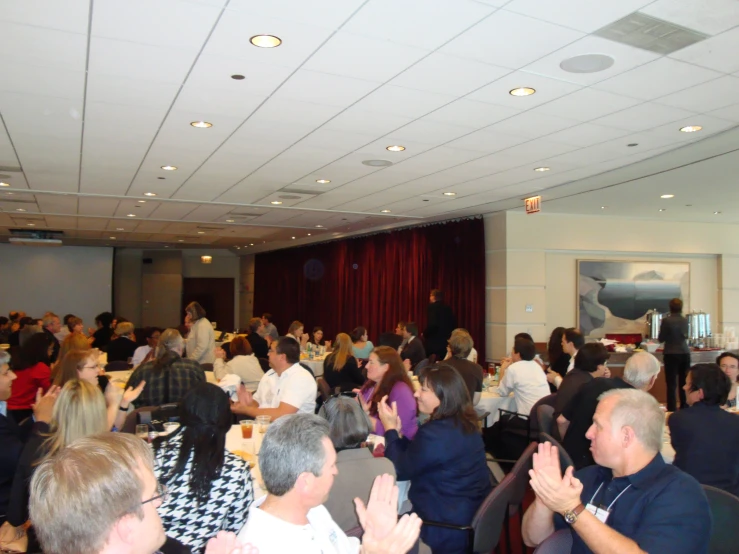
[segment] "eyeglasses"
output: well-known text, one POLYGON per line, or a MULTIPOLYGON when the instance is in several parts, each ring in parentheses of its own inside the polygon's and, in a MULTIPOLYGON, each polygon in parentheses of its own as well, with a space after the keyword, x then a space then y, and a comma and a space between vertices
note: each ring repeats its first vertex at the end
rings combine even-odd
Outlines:
POLYGON ((83 366, 82 369, 98 369, 101 367, 100 364, 94 364, 96 365, 88 366, 83 366))
POLYGON ((169 491, 166 485, 164 485, 158 482, 156 490, 156 495, 149 499, 141 502, 142 505, 151 502, 161 499, 165 502, 169 497, 169 491))

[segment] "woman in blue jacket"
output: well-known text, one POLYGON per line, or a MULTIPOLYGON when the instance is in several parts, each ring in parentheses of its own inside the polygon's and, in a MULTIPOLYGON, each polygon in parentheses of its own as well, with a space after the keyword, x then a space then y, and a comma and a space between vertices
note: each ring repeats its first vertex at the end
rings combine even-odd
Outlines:
MULTIPOLYGON (((420 377, 421 387, 415 394, 420 412, 430 415, 428 422, 420 427, 412 441, 398 434, 401 425, 395 406, 388 406, 386 396, 378 406, 378 413, 385 429, 386 455, 395 465, 398 481, 411 480, 409 496, 415 512, 424 520, 460 525, 469 525, 477 509, 492 489, 490 474, 486 464, 484 445, 468 390, 462 377, 452 366, 441 363, 427 368, 420 377)), ((467 532, 424 525, 420 537, 433 551, 446 554, 466 551, 467 532)))

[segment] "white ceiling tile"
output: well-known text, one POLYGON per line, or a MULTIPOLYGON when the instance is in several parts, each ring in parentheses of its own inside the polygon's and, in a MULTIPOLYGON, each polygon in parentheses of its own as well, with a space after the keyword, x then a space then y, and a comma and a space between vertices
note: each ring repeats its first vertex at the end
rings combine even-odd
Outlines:
POLYGON ((300 141, 299 145, 308 146, 316 148, 327 148, 345 152, 347 153, 373 142, 377 139, 377 135, 358 133, 321 127, 317 129, 300 141))
MULTIPOLYGON (((483 156, 480 152, 468 150, 464 150, 440 146, 399 163, 398 167, 406 171, 413 172, 417 172, 422 175, 426 175, 449 168, 483 156)), ((439 188, 435 184, 432 190, 439 188)))
POLYGON ((216 88, 237 91, 243 94, 268 95, 272 92, 293 72, 295 68, 256 61, 248 61, 238 58, 202 54, 198 58, 187 79, 187 86, 207 88, 216 88), (244 75, 244 80, 235 80, 230 77, 234 75, 244 75))
POLYGON ((481 102, 461 98, 428 114, 423 117, 424 120, 433 121, 443 123, 460 125, 471 127, 482 128, 512 116, 520 112, 521 110, 506 106, 502 106, 481 102))
POLYGON ((216 150, 235 130, 242 122, 242 118, 193 111, 187 112, 171 110, 156 137, 156 145, 198 150, 208 154, 216 150), (203 129, 190 126, 191 118, 212 123, 214 127, 203 129))
POLYGON ((437 145, 430 141, 400 140, 400 138, 393 133, 361 148, 357 152, 368 156, 364 159, 382 159, 397 163, 420 153, 431 149, 437 145), (407 148, 403 151, 398 152, 385 150, 390 145, 401 145, 407 148))
MULTIPOLYGON (((78 213, 81 215, 113 216, 117 207, 118 207, 119 201, 115 199, 111 199, 94 197, 78 197, 78 213)), ((87 220, 92 222, 94 220, 87 220)))
POLYGON ((476 89, 492 82, 510 72, 510 70, 479 62, 448 55, 438 52, 434 52, 393 79, 389 84, 408 88, 457 96, 462 96, 476 89))
POLYGON ((475 128, 436 122, 423 119, 419 119, 392 133, 391 136, 399 141, 403 146, 407 142, 415 142, 433 144, 442 144, 450 141, 475 131, 475 128))
POLYGON ((65 32, 49 29, 0 21, 0 34, 6 47, 0 50, 0 64, 7 62, 30 66, 43 67, 54 67, 74 71, 85 71, 87 40, 86 35, 65 32), (12 49, 6 46, 13 44, 12 49))
POLYGON ((186 85, 180 92, 172 109, 191 113, 188 121, 203 120, 200 114, 215 114, 244 119, 248 116, 265 100, 267 96, 252 94, 247 94, 234 89, 203 88, 186 85))
POLYGON ((537 60, 523 68, 522 71, 553 78, 582 85, 591 85, 609 78, 659 58, 658 54, 649 51, 608 40, 597 36, 589 35, 552 53, 537 60), (613 65, 607 69, 593 73, 572 73, 563 70, 560 65, 565 59, 588 54, 598 54, 610 56, 614 61, 613 65))
POLYGON ((387 81, 407 68, 428 54, 428 50, 407 46, 403 46, 387 41, 368 38, 343 31, 338 31, 315 53, 306 62, 302 67, 308 70, 372 81, 379 83, 387 81))
POLYGON ((595 124, 607 126, 630 131, 640 131, 652 128, 688 117, 694 114, 688 111, 651 102, 647 102, 606 116, 593 121, 595 124))
POLYGON ((526 142, 528 138, 520 135, 503 133, 504 132, 489 132, 486 130, 481 130, 473 133, 450 142, 446 146, 453 148, 463 149, 489 153, 495 152, 526 142))
POLYGON ((291 99, 276 98, 272 96, 249 119, 246 125, 254 125, 258 127, 263 138, 271 136, 282 136, 285 129, 290 136, 308 133, 302 131, 303 127, 312 129, 325 123, 342 111, 342 107, 291 99), (301 127, 300 133, 294 133, 289 130, 301 127), (269 126, 262 129, 262 125, 269 126))
MULTIPOLYGON (((180 203, 169 202, 165 203, 158 203, 155 209, 152 213, 152 217, 159 219, 170 220, 178 220, 183 218, 190 212, 191 212, 194 206, 188 203, 180 203)), ((177 231, 169 231, 173 233, 177 231)), ((125 225, 119 225, 122 227, 125 225)))
POLYGON ((139 141, 147 145, 152 141, 162 121, 164 114, 162 110, 143 107, 136 107, 97 102, 87 100, 85 115, 85 139, 106 139, 110 141, 139 141))
POLYGON ((589 0, 560 0, 556 2, 551 2, 547 0, 514 0, 505 5, 504 9, 582 31, 587 32, 593 32, 649 4, 654 0, 622 0, 601 2, 594 4, 589 0))
POLYGON ((495 104, 520 110, 527 110, 583 88, 579 85, 532 74, 518 71, 508 75, 489 85, 467 96, 468 99, 495 104), (509 94, 510 90, 520 87, 530 87, 536 90, 535 94, 522 97, 513 96, 509 94))
POLYGON ((359 110, 384 114, 398 115, 415 119, 455 100, 453 96, 415 90, 389 85, 384 85, 359 102, 354 108, 359 110))
POLYGON ((715 35, 739 25, 739 11, 735 0, 657 0, 639 10, 643 13, 691 29, 710 35, 715 35))
POLYGON ((297 100, 330 106, 347 107, 380 86, 374 82, 305 70, 301 69, 291 76, 289 80, 274 93, 273 98, 297 100))
MULTIPOLYGON (((20 169, 20 165, 17 159, 14 149, 4 125, 0 124, 0 166, 16 167, 20 169)), ((3 176, 3 180, 7 181, 14 180, 13 186, 16 188, 20 187, 20 182, 23 181, 23 173, 14 173, 8 178, 3 176)), ((7 173, 3 173, 3 175, 7 175, 7 173)))
POLYGON ((528 111, 514 116, 503 121, 497 123, 485 129, 488 132, 496 132, 500 131, 504 133, 515 134, 529 138, 535 138, 543 136, 571 127, 578 125, 579 121, 569 118, 561 117, 528 111))
POLYGON ((720 77, 719 73, 668 58, 661 58, 655 61, 643 65, 595 85, 595 88, 645 100, 651 100, 720 77))
POLYGON ((317 185, 316 180, 321 179, 328 179, 332 182, 324 186, 329 189, 332 189, 376 171, 380 169, 364 165, 360 162, 365 159, 365 156, 359 153, 352 153, 296 181, 295 185, 300 187, 317 185))
POLYGON ((625 135, 629 132, 610 127, 606 127, 589 123, 585 123, 548 135, 547 139, 553 141, 576 146, 584 147, 614 139, 625 135))
POLYGON ((582 37, 584 33, 507 11, 501 9, 441 48, 442 52, 507 68, 517 69, 529 64, 541 57, 582 37))
POLYGON ((739 44, 739 26, 719 35, 710 38, 673 53, 669 57, 726 73, 733 73, 739 71, 739 58, 735 53, 739 44))
POLYGON ((721 119, 733 121, 739 123, 739 103, 730 106, 713 111, 708 113, 708 115, 721 119))
POLYGON ((81 71, 73 71, 59 67, 48 67, 43 70, 28 65, 5 62, 2 65, 3 79, 0 83, 0 92, 14 92, 24 94, 37 94, 69 99, 81 100, 84 93, 85 73, 81 71))
POLYGON ((348 131, 360 133, 365 133, 376 136, 382 136, 411 122, 413 118, 391 114, 366 111, 357 106, 351 106, 325 123, 325 128, 343 131, 348 131))
POLYGON ((590 88, 585 88, 563 97, 557 99, 533 109, 528 113, 554 115, 574 119, 578 121, 585 122, 634 106, 640 102, 639 100, 590 88))
POLYGON ((376 38, 427 49, 437 48, 494 11, 494 9, 469 0, 436 0, 431 3, 424 0, 407 0, 401 3, 390 0, 375 0, 366 4, 343 28, 348 31, 376 38))
POLYGON ((89 74, 109 75, 154 82, 182 84, 195 58, 196 53, 186 52, 176 48, 167 48, 96 37, 92 37, 90 43, 89 74))
POLYGON ((658 99, 658 103, 676 107, 695 112, 704 112, 721 108, 735 104, 739 96, 739 77, 725 76, 718 79, 701 84, 696 86, 658 99))
POLYGON ((526 166, 525 170, 527 175, 532 179, 542 176, 545 174, 532 171, 537 167, 541 167, 532 162, 534 162, 575 150, 576 147, 559 142, 556 142, 545 139, 537 139, 516 146, 500 152, 495 153, 485 158, 486 162, 495 166, 496 171, 502 171, 522 166, 526 166))
POLYGON ((87 93, 86 97, 88 102, 101 102, 120 105, 137 106, 152 109, 156 108, 162 110, 162 118, 172 103, 180 87, 178 83, 167 83, 139 80, 122 77, 89 73, 87 83, 87 93))
POLYGON ((44 137, 60 137, 79 140, 82 124, 82 106, 81 100, 64 99, 27 94, 7 93, 0 93, 0 111, 3 115, 9 134, 15 140, 16 133, 32 134, 44 137))
POLYGON ((193 209, 185 218, 186 220, 193 221, 206 221, 223 223, 226 230, 234 230, 232 226, 224 223, 223 221, 225 219, 223 216, 231 211, 231 206, 215 205, 193 205, 193 209))
MULTIPOLYGON (((363 4, 364 0, 316 0, 308 3, 304 2, 296 2, 292 0, 270 0, 270 2, 256 2, 252 0, 231 0, 226 7, 230 11, 242 11, 252 14, 300 22, 304 24, 317 25, 332 28, 340 26, 358 8, 363 4)), ((219 5, 224 3, 223 0, 215 0, 219 5)))
POLYGON ((61 3, 56 0, 33 0, 35 1, 12 2, 5 2, 0 13, 0 20, 38 27, 44 27, 73 33, 86 34, 88 25, 88 12, 91 6, 89 0, 69 0, 61 3))
POLYGON ((696 141, 702 140, 708 135, 720 132, 735 126, 734 122, 721 119, 705 115, 696 115, 685 118, 673 122, 669 124, 654 128, 650 132, 657 134, 659 136, 669 137, 681 142, 696 141), (701 132, 687 133, 679 132, 681 128, 690 125, 698 125, 702 126, 701 132))

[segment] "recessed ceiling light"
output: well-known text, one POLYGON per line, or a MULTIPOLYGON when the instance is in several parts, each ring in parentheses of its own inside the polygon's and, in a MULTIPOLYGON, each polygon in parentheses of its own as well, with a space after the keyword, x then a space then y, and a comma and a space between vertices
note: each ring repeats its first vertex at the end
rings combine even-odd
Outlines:
POLYGON ((146 203, 146 201, 144 200, 139 200, 136 202, 141 203, 146 203))
POLYGON ((294 239, 297 237, 293 236, 290 238, 294 239))
POLYGON ((21 212, 26 212, 26 210, 22 208, 17 208, 16 211, 21 212))
POLYGON ((398 152, 403 151, 407 148, 401 145, 392 145, 387 147, 386 146, 386 150, 393 152, 398 152))
POLYGON ((282 43, 281 39, 275 36, 271 35, 256 35, 250 38, 250 42, 255 46, 262 48, 273 48, 278 46, 282 43))
POLYGON ((323 184, 327 184, 331 182, 330 180, 324 179, 320 179, 316 180, 316 183, 323 184))
POLYGON ((169 245, 165 245, 164 248, 169 248, 169 245))
POLYGON ((203 231, 198 231, 197 234, 205 234, 205 232, 203 231))
POLYGON ((271 201, 271 204, 276 205, 280 205, 283 203, 280 201, 271 201))
POLYGON ((184 239, 178 239, 178 242, 184 242, 184 239))
POLYGON ((390 166, 394 163, 388 160, 364 160, 361 164, 373 167, 385 167, 390 166))
POLYGON ((602 211, 603 210, 607 208, 607 206, 601 206, 602 211))
POLYGON ((232 219, 227 219, 226 222, 230 223, 234 223, 236 221, 232 219))
POLYGON ((157 194, 152 192, 145 192, 144 195, 146 196, 153 197, 157 196, 157 194))
POLYGON ((31 226, 32 227, 36 225, 33 223, 28 223, 27 226, 31 226))
POLYGON ((381 213, 391 213, 391 211, 389 210, 381 210, 381 213))
POLYGON ((614 63, 614 59, 609 56, 601 54, 586 54, 573 57, 565 60, 560 63, 560 68, 566 72, 577 73, 593 73, 603 71, 611 67, 614 63))
POLYGON ((177 168, 176 166, 168 165, 164 165, 166 166, 161 166, 161 169, 169 171, 173 171, 178 169, 177 168))
POLYGON ((0 182, 0 187, 9 187, 12 186, 8 183, 4 182, 0 182))
POLYGON ((513 96, 520 97, 532 95, 537 91, 530 87, 519 87, 513 89, 509 91, 509 94, 513 96))
POLYGON ((124 231, 124 228, 116 228, 117 231, 124 231))
POLYGON ((539 168, 535 168, 534 171, 539 172, 545 172, 550 170, 550 168, 548 167, 537 167, 539 168))
POLYGON ((311 236, 310 232, 309 234, 308 232, 307 236, 311 236))
POLYGON ((251 243, 250 242, 249 246, 253 246, 255 244, 251 243))
POLYGON ((665 208, 661 208, 660 207, 659 212, 663 212, 667 210, 665 208))
POLYGON ((108 237, 112 240, 116 240, 116 238, 117 237, 113 236, 108 237))
POLYGON ((665 199, 669 199, 674 198, 674 195, 672 194, 664 194, 660 196, 660 198, 665 199))
POLYGON ((323 226, 319 224, 319 225, 314 226, 317 228, 323 228, 323 226))
POLYGON ((714 211, 714 215, 718 215, 722 213, 719 211, 714 211))
POLYGON ((136 215, 134 214, 127 214, 127 217, 136 217, 136 215))
POLYGON ((190 125, 196 128, 208 128, 212 127, 212 123, 203 121, 195 121, 190 123, 190 125))
POLYGON ((9 195, 14 195, 14 193, 12 192, 7 192, 4 194, 9 195))
POLYGON ((446 196, 456 196, 456 193, 454 192, 444 192, 443 195, 446 196))
POLYGON ((235 80, 244 80, 245 78, 245 76, 240 74, 233 74, 235 75, 231 75, 231 78, 235 80))
POLYGON ((681 132, 688 133, 697 132, 702 130, 702 126, 696 125, 692 125, 690 126, 686 126, 680 129, 681 132))

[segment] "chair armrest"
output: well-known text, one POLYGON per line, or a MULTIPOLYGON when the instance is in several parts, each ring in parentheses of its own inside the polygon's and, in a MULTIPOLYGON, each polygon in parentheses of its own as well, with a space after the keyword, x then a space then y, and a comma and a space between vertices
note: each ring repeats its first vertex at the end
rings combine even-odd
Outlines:
POLYGON ((474 531, 473 527, 469 526, 470 525, 464 526, 456 525, 442 522, 438 522, 423 520, 423 525, 428 525, 442 528, 458 530, 463 531, 474 531))

